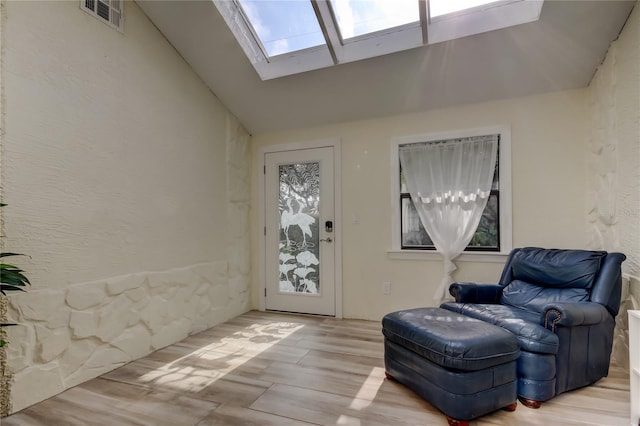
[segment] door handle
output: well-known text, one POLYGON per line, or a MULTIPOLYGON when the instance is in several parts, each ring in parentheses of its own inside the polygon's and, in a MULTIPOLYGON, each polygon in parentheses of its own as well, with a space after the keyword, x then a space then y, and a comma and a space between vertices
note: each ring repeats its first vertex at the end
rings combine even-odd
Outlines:
POLYGON ((320 241, 322 241, 330 243, 333 241, 331 237, 329 237, 325 239, 320 239, 320 241))

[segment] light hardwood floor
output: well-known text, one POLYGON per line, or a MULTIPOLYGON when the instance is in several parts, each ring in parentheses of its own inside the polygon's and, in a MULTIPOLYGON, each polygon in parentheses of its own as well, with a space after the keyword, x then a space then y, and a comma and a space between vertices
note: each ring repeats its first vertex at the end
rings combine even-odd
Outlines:
MULTIPOLYGON (((329 319, 252 311, 64 392, 2 420, 3 426, 60 425, 125 425, 180 426, 235 425, 278 426, 318 424, 327 425, 448 425, 440 412, 401 385, 384 378, 383 345, 380 322, 329 319)), ((593 386, 561 395, 543 404, 539 410, 528 409, 520 404, 515 412, 499 411, 473 421, 471 425, 629 425, 629 393, 628 374, 613 367, 610 375, 593 386)))

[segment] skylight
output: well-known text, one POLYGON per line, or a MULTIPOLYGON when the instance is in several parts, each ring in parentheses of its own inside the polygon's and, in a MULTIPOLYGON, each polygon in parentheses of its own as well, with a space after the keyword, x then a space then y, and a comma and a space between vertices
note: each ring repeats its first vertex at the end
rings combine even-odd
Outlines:
POLYGON ((261 78, 265 80, 350 62, 446 41, 534 21, 539 18, 544 0, 212 0, 261 78))
POLYGON ((415 0, 395 0, 391 1, 387 0, 330 0, 332 9, 336 17, 336 20, 343 40, 397 27, 414 22, 419 22, 419 3, 415 0))
POLYGON ((325 44, 324 37, 311 3, 307 1, 238 0, 264 48, 268 56, 275 56, 325 44))

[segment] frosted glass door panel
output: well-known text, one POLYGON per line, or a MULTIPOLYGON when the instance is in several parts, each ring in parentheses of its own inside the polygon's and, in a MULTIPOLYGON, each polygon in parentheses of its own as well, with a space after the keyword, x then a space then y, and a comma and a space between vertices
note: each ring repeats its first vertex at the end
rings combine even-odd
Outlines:
POLYGON ((331 315, 335 315, 335 304, 334 237, 332 227, 326 224, 334 221, 333 148, 327 147, 279 152, 265 154, 265 288, 265 307, 270 310, 331 315))
POLYGON ((279 266, 280 274, 279 291, 284 292, 293 292, 315 294, 319 294, 319 241, 319 215, 318 208, 320 200, 320 166, 318 162, 279 165, 279 205, 280 219, 279 266))

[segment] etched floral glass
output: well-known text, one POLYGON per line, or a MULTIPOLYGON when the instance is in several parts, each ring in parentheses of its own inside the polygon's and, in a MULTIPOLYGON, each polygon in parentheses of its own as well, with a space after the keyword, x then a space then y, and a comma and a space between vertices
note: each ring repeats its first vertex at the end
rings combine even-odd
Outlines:
POLYGON ((320 170, 318 162, 279 165, 279 207, 280 229, 279 256, 279 292, 319 294, 319 265, 320 261, 319 244, 319 230, 320 170))

